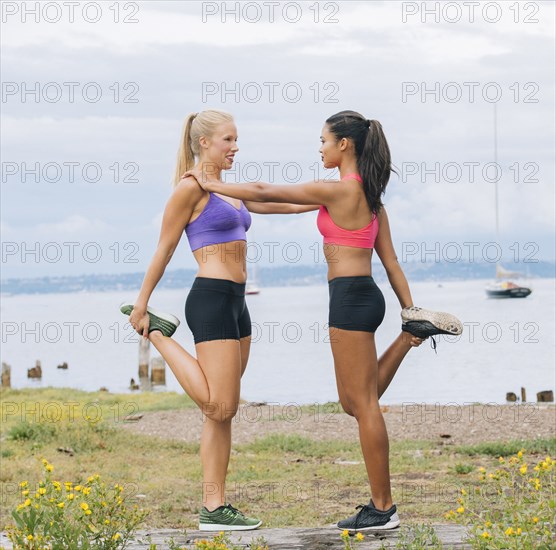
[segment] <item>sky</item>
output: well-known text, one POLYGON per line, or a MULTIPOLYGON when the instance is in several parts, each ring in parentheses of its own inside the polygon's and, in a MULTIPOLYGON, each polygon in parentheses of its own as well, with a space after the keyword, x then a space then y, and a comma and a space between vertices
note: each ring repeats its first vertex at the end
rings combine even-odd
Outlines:
MULTIPOLYGON (((474 2, 325 1, 313 2, 78 2, 2 2, 1 203, 2 278, 136 272, 145 271, 156 248, 164 207, 172 191, 171 182, 183 122, 188 113, 215 107, 233 114, 238 128, 240 149, 226 182, 261 180, 273 183, 296 183, 335 175, 320 165, 319 139, 324 120, 336 112, 350 108, 382 123, 399 175, 392 176, 384 199, 396 249, 402 261, 487 260, 499 257, 523 262, 554 259, 555 242, 554 97, 555 6, 553 2, 474 2), (500 240, 495 246, 495 182, 498 179, 500 240), (497 166, 494 162, 495 109, 497 118, 497 166)), ((253 216, 248 253, 250 264, 277 265, 323 262, 313 213, 288 216, 253 216)), ((196 267, 184 236, 170 263, 171 269, 196 267)))

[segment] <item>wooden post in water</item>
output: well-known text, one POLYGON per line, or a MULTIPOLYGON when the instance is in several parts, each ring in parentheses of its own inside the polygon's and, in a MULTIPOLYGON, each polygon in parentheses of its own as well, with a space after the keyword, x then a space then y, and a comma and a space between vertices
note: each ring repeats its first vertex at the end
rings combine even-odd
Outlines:
POLYGON ((554 394, 552 390, 545 390, 547 391, 542 391, 537 393, 537 401, 540 402, 554 402, 554 394))
POLYGON ((3 362, 2 364, 1 379, 1 387, 6 388, 10 388, 11 386, 11 368, 8 364, 3 362))
POLYGON ((28 378, 36 378, 41 379, 42 377, 42 373, 41 362, 40 360, 36 360, 36 364, 34 368, 28 369, 28 378))
POLYGON ((151 383, 154 385, 165 385, 165 360, 161 357, 155 357, 151 359, 151 383))
POLYGON ((139 360, 138 375, 140 379, 148 378, 149 365, 150 351, 150 340, 147 338, 140 337, 139 342, 139 360))

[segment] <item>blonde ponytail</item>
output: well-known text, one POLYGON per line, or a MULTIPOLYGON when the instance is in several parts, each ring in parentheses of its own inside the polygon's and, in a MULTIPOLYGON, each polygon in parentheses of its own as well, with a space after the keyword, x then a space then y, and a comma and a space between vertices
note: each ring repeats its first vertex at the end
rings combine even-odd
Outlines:
POLYGON ((177 157, 176 168, 173 181, 174 187, 181 181, 183 173, 195 166, 196 158, 200 157, 200 148, 199 139, 202 137, 210 138, 218 125, 227 122, 233 122, 233 116, 226 112, 217 110, 206 110, 199 113, 191 113, 186 119, 183 126, 182 136, 178 150, 177 157))
POLYGON ((193 121, 197 115, 197 113, 191 113, 186 119, 183 126, 182 135, 177 155, 176 168, 173 181, 174 187, 178 184, 185 172, 193 167, 195 163, 195 155, 191 146, 191 129, 193 121))

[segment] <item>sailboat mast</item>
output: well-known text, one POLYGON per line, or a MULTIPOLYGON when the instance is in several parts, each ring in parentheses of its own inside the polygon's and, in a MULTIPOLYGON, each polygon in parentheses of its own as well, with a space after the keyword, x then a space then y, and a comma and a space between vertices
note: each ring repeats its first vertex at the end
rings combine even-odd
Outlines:
MULTIPOLYGON (((498 174, 498 153, 497 120, 497 106, 496 102, 493 103, 494 109, 494 161, 495 165, 496 175, 498 174)), ((498 179, 496 176, 495 181, 495 213, 496 235, 496 242, 500 247, 499 220, 499 211, 498 188, 498 179)))

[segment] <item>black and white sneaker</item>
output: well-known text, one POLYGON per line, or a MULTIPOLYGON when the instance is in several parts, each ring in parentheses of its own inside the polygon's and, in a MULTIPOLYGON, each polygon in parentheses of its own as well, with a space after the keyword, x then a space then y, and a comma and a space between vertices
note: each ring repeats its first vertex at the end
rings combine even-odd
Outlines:
POLYGON ((403 308, 401 313, 402 321, 402 330, 422 339, 425 339, 431 336, 442 334, 458 335, 462 334, 463 327, 461 321, 451 314, 443 312, 438 312, 416 307, 403 308))
POLYGON ((351 534, 359 532, 377 531, 386 530, 397 528, 400 524, 400 521, 395 504, 387 511, 376 510, 372 499, 368 505, 360 505, 355 508, 359 510, 358 513, 337 523, 337 528, 341 530, 346 530, 351 534))

